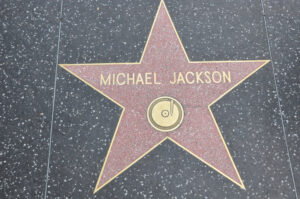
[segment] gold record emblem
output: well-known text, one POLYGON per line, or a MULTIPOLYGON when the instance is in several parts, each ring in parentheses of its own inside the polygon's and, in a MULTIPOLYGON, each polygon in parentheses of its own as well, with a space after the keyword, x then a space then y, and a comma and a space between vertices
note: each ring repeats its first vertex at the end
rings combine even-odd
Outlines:
POLYGON ((165 96, 154 99, 151 103, 148 108, 147 113, 147 117, 149 122, 152 127, 159 131, 164 132, 169 132, 174 130, 178 128, 182 122, 183 121, 184 113, 182 106, 177 100, 171 97, 165 96))

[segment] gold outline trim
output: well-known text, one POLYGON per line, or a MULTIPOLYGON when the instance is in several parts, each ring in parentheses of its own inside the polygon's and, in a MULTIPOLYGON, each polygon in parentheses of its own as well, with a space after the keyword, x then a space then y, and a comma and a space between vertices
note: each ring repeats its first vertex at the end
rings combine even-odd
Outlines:
POLYGON ((94 190, 94 194, 134 164, 149 153, 155 148, 162 143, 167 139, 168 139, 210 167, 243 189, 246 190, 246 189, 238 171, 230 153, 221 132, 213 114, 210 107, 220 99, 240 84, 250 76, 267 64, 271 60, 236 60, 214 61, 191 61, 187 54, 180 38, 166 6, 164 0, 161 0, 159 5, 151 28, 141 57, 138 62, 106 63, 92 63, 70 64, 58 64, 67 71, 104 96, 121 107, 122 111, 111 142, 104 162, 94 190), (158 143, 151 148, 145 153, 109 180, 104 184, 98 188, 96 187, 99 183, 109 155, 112 146, 118 130, 121 119, 122 121, 123 114, 125 110, 125 107, 104 93, 100 91, 92 85, 68 69, 64 66, 80 66, 85 65, 83 66, 103 65, 107 66, 108 65, 126 65, 141 64, 145 54, 153 29, 155 23, 157 19, 158 13, 162 5, 164 5, 168 16, 176 35, 182 49, 189 64, 190 63, 228 63, 251 62, 264 62, 263 64, 244 78, 236 84, 231 88, 221 95, 218 98, 208 105, 208 108, 211 115, 219 133, 228 154, 241 183, 241 185, 222 172, 211 165, 183 146, 173 139, 167 136, 158 143))

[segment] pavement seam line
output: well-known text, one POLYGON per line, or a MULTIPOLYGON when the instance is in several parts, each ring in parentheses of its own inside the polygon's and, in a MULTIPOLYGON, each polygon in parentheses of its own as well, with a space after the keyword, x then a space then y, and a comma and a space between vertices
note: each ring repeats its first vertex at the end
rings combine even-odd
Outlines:
POLYGON ((281 120, 282 128, 284 136, 285 144, 287 152, 289 165, 290 167, 291 174, 294 187, 294 191, 295 193, 296 199, 299 199, 298 196, 295 182, 293 169, 292 166, 289 150, 285 128, 283 117, 283 113, 281 107, 280 98, 277 85, 275 72, 272 55, 269 38, 268 33, 267 23, 266 20, 266 16, 263 3, 264 3, 263 0, 260 0, 262 8, 263 16, 264 20, 264 24, 267 40, 269 54, 271 61, 272 70, 274 82, 277 97, 277 101, 279 108, 280 116, 281 120))
POLYGON ((57 77, 58 65, 60 46, 61 31, 61 27, 62 21, 61 23, 62 16, 63 4, 63 0, 60 1, 60 6, 59 23, 58 36, 57 47, 56 60, 56 64, 54 80, 53 94, 52 105, 51 119, 50 130, 49 140, 48 155, 47 168, 45 184, 44 199, 48 198, 47 197, 48 184, 50 168, 51 149, 52 145, 53 126, 54 116, 55 101, 56 95, 56 85, 57 77))

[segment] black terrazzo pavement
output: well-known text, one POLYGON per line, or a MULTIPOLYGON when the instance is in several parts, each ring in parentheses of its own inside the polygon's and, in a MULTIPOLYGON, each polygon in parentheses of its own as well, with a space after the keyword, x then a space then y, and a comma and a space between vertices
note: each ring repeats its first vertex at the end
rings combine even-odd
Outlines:
POLYGON ((276 78, 282 113, 283 124, 285 128, 290 155, 296 187, 297 187, 298 197, 300 197, 300 134, 299 136, 300 128, 300 52, 300 8, 300 2, 295 0, 286 2, 278 1, 265 1, 264 4, 265 12, 268 17, 266 19, 268 34, 270 41, 270 45, 276 78))
POLYGON ((59 2, 39 0, 33 1, 15 1, 5 0, 1 2, 0 17, 1 21, 0 46, 0 77, 1 81, 0 88, 0 174, 0 198, 41 198, 44 192, 47 167, 49 134, 51 119, 53 92, 54 75, 56 63, 56 56, 58 36, 58 26, 59 2))
POLYGON ((299 67, 300 9, 299 1, 294 0, 282 1, 251 0, 231 1, 165 1, 183 44, 191 60, 237 60, 272 59, 272 61, 212 106, 212 110, 247 189, 246 192, 221 175, 170 142, 166 141, 94 195, 93 190, 121 112, 120 108, 69 73, 59 67, 55 80, 56 63, 132 62, 140 59, 159 1, 138 0, 134 1, 96 1, 87 0, 83 1, 63 1, 61 17, 60 1, 7 1, 1 2, 0 68, 1 88, 0 102, 1 170, 0 198, 297 198, 300 193, 300 140, 299 136, 300 122, 300 71, 299 67), (58 61, 56 55, 60 20, 61 24, 58 61), (48 162, 50 135, 51 139, 50 162, 48 162), (281 107, 277 106, 279 95, 281 107), (57 86, 53 95, 54 82, 57 86), (51 118, 52 110, 54 113, 53 122, 51 118), (51 121, 54 126, 50 133, 51 121), (52 105, 55 96, 54 110, 52 105))

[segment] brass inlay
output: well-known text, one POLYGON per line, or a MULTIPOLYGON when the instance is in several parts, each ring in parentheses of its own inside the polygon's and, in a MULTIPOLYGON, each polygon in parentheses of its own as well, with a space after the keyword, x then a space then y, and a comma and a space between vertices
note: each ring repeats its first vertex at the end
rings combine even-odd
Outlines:
POLYGON ((148 108, 147 113, 147 117, 149 122, 152 127, 159 131, 164 132, 169 132, 174 130, 178 128, 182 122, 183 121, 184 113, 183 109, 180 103, 175 99, 171 97, 165 96, 154 99, 151 103, 148 108))

